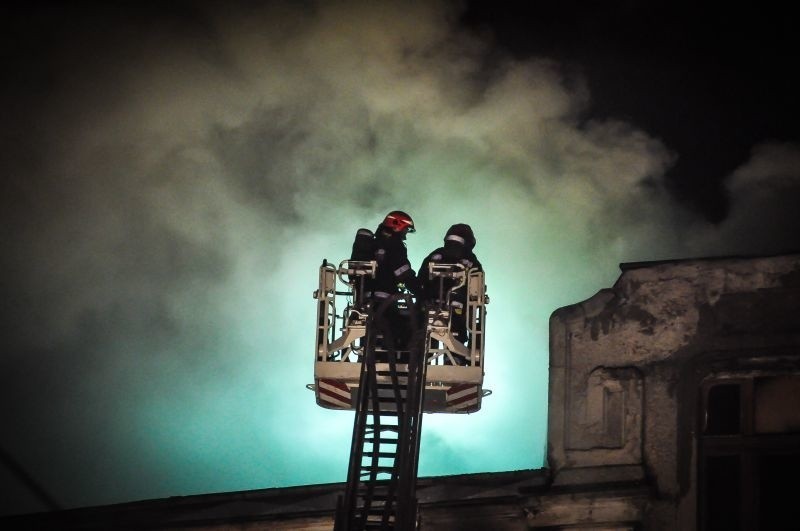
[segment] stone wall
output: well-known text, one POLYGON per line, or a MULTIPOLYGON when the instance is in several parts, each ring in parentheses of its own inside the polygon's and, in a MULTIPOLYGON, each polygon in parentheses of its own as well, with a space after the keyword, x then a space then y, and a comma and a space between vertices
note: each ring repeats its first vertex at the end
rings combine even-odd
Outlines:
POLYGON ((700 384, 708 375, 730 370, 795 370, 800 349, 800 254, 776 257, 709 259, 623 264, 621 276, 612 288, 601 290, 589 300, 554 311, 550 324, 550 368, 548 457, 554 485, 597 485, 644 479, 654 493, 641 519, 647 529, 693 529, 696 525, 696 415, 700 384))

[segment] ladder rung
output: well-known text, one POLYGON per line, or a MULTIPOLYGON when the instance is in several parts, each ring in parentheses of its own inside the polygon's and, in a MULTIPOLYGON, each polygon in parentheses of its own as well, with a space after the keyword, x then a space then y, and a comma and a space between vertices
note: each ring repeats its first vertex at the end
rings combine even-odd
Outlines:
MULTIPOLYGON (((391 486, 392 480, 390 479, 379 479, 369 483, 372 487, 377 488, 387 488, 391 486)), ((362 492, 363 489, 369 489, 366 483, 360 482, 361 486, 359 488, 359 492, 362 492)))
POLYGON ((362 449, 362 455, 366 457, 372 454, 376 449, 382 453, 389 453, 394 456, 399 453, 398 446, 396 442, 386 443, 386 447, 381 447, 381 445, 372 443, 372 449, 362 449))
MULTIPOLYGON (((395 499, 394 495, 391 496, 387 493, 375 493, 373 492, 369 498, 373 501, 384 502, 395 499)), ((368 494, 359 492, 359 495, 364 498, 366 498, 365 494, 368 494)))
MULTIPOLYGON (((400 456, 393 452, 382 452, 375 454, 370 451, 365 451, 362 456, 362 460, 374 460, 375 458, 387 460, 390 459, 395 460, 400 456)), ((382 465, 385 463, 381 463, 382 465)), ((366 464, 363 466, 367 466, 366 464)))
MULTIPOLYGON (((360 489, 357 492, 357 496, 359 500, 359 506, 362 508, 370 504, 370 503, 376 507, 382 507, 386 506, 386 502, 389 497, 387 492, 383 492, 379 493, 371 492, 367 488, 366 490, 360 489)), ((388 491, 389 487, 387 485, 386 490, 388 491)), ((394 499, 394 495, 390 498, 394 499)))
POLYGON ((374 493, 370 496, 366 496, 366 493, 359 493, 358 496, 359 498, 364 500, 369 499, 373 502, 384 506, 388 503, 392 502, 396 499, 395 495, 390 496, 387 494, 376 494, 374 493))
MULTIPOLYGON (((377 441, 378 444, 395 444, 395 445, 399 443, 398 439, 379 438, 377 441)), ((376 440, 373 438, 366 438, 365 437, 364 442, 368 442, 372 444, 376 444, 376 440)))
MULTIPOLYGON (((400 433, 400 426, 379 425, 378 427, 379 431, 390 431, 396 433, 400 433)), ((373 430, 369 433, 374 435, 375 431, 375 427, 374 425, 372 426, 367 426, 368 431, 369 430, 373 430)))
POLYGON ((394 472, 396 467, 392 466, 382 465, 378 465, 376 466, 361 466, 360 469, 362 472, 379 472, 377 473, 386 472, 394 472))
POLYGON ((381 501, 371 498, 372 503, 368 504, 360 504, 355 507, 361 512, 378 511, 383 512, 387 506, 391 509, 391 505, 387 505, 381 501))
MULTIPOLYGON (((367 516, 367 520, 365 522, 365 528, 384 529, 383 527, 371 527, 375 525, 381 526, 380 525, 383 519, 383 513, 372 513, 367 516)), ((388 529, 393 529, 394 519, 394 515, 390 514, 387 519, 387 523, 391 525, 388 529)))
POLYGON ((357 495, 363 496, 366 494, 371 493, 374 495, 386 496, 392 487, 392 480, 377 480, 381 483, 376 485, 377 484, 370 483, 369 485, 365 483, 361 484, 357 489, 357 495))
POLYGON ((376 443, 374 442, 383 443, 395 443, 399 442, 399 430, 389 430, 384 427, 380 432, 386 432, 398 435, 397 437, 381 437, 379 434, 376 439, 375 429, 366 434, 364 441, 369 442, 376 443))
MULTIPOLYGON (((356 496, 361 499, 373 498, 374 499, 380 499, 384 500, 389 497, 389 491, 393 485, 387 484, 381 485, 381 489, 379 492, 366 487, 366 483, 361 482, 356 490, 356 496)), ((380 479, 376 481, 380 482, 387 482, 391 480, 380 479)), ((391 498, 396 498, 396 494, 392 494, 391 498)))
POLYGON ((395 466, 377 466, 373 467, 371 466, 369 467, 360 467, 361 473, 362 476, 367 475, 374 473, 390 473, 395 472, 395 466))
MULTIPOLYGON (((380 522, 383 518, 383 508, 367 512, 367 522, 380 522)), ((386 519, 390 522, 394 522, 394 510, 388 513, 389 518, 386 519)))

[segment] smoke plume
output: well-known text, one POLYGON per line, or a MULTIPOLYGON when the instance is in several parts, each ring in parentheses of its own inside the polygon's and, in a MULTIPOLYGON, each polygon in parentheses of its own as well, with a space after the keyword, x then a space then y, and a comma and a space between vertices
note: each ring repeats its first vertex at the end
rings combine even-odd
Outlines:
MULTIPOLYGON (((661 178, 679 155, 632 122, 591 118, 592 97, 580 75, 543 56, 522 60, 500 54, 488 37, 468 33, 458 25, 459 7, 445 2, 274 2, 206 6, 167 13, 104 11, 71 16, 69 25, 59 23, 59 11, 45 13, 49 41, 22 40, 6 93, 12 127, 3 134, 2 284, 3 290, 2 445, 66 507, 177 495, 344 481, 353 414, 322 410, 304 385, 313 380, 314 291, 320 261, 346 259, 356 228, 374 228, 390 209, 411 213, 419 230, 406 242, 415 267, 455 222, 472 224, 488 284, 486 386, 494 391, 478 414, 467 416, 426 415, 420 475, 539 468, 543 463, 546 432, 547 328, 551 311, 586 298, 615 280, 620 262, 703 255, 779 252, 797 223, 798 146, 772 143, 755 147, 750 161, 730 177, 731 217, 715 227, 674 203, 661 178)), ((41 509, 15 499, 5 512, 41 509)))

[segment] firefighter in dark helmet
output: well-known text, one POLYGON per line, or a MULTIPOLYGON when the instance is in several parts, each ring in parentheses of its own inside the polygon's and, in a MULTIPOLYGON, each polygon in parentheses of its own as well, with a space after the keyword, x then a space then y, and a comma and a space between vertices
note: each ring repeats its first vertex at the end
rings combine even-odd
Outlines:
MULTIPOLYGON (((438 248, 429 254, 423 261, 419 270, 420 283, 422 288, 421 298, 425 304, 433 303, 442 304, 447 301, 439 300, 440 294, 439 280, 430 280, 428 272, 429 263, 462 264, 468 272, 472 267, 482 271, 482 267, 472 250, 477 242, 470 226, 463 223, 451 225, 445 235, 443 247, 438 248)), ((452 293, 450 300, 451 312, 451 331, 456 339, 464 344, 468 343, 466 320, 467 287, 463 286, 452 293)), ((443 287, 442 293, 446 297, 447 292, 455 281, 448 279, 443 287)))

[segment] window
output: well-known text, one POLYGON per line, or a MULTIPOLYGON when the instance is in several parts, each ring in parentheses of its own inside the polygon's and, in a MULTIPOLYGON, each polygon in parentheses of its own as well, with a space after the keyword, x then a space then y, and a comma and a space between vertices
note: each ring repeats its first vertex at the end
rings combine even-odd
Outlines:
POLYGON ((699 499, 701 529, 708 531, 725 530, 771 530, 796 529, 800 516, 800 505, 796 500, 796 483, 800 478, 800 375, 753 375, 707 380, 701 389, 702 409, 699 444, 699 499))
POLYGON ((740 393, 740 386, 737 382, 732 384, 720 384, 712 386, 708 391, 707 400, 705 433, 709 435, 732 435, 740 433, 741 416, 740 393))

